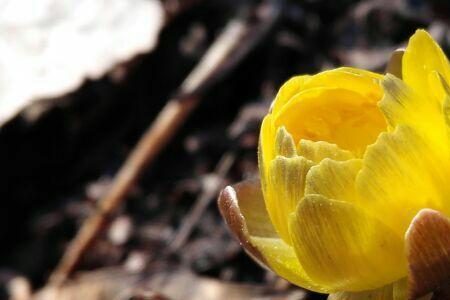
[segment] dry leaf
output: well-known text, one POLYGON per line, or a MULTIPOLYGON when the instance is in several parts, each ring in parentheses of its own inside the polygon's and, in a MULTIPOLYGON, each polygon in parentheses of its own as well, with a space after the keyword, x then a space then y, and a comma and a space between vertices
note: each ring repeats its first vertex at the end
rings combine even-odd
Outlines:
POLYGON ((83 273, 74 280, 68 282, 61 287, 47 286, 36 294, 32 299, 37 300, 110 300, 145 299, 196 300, 200 299, 221 300, 269 299, 304 299, 305 292, 301 290, 290 290, 278 291, 268 286, 253 284, 236 284, 196 275, 189 270, 182 268, 173 268, 167 267, 162 270, 151 270, 147 273, 136 274, 130 273, 120 268, 109 268, 83 273))

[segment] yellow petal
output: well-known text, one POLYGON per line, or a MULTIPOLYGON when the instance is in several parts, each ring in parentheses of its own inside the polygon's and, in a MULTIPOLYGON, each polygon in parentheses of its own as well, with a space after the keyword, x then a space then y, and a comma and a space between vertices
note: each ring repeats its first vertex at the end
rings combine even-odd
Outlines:
POLYGON ((342 162, 329 159, 325 159, 320 164, 313 167, 311 169, 307 175, 306 182, 305 195, 312 194, 318 194, 330 199, 334 199, 347 202, 355 202, 356 193, 355 188, 355 178, 362 166, 360 159, 354 159, 342 162))
POLYGON ((448 159, 448 154, 439 149, 440 145, 431 143, 423 138, 413 129, 400 124, 392 133, 382 133, 376 143, 368 147, 363 160, 363 166, 356 179, 356 188, 361 200, 359 204, 372 214, 376 216, 400 234, 404 234, 411 220, 421 208, 427 207, 442 211, 449 212, 448 199, 450 188, 448 181, 450 177, 450 163, 448 159))
POLYGON ((430 86, 431 84, 433 90, 437 95, 437 99, 439 99, 442 104, 444 117, 447 127, 449 127, 450 125, 450 87, 445 80, 441 74, 436 72, 432 72, 429 74, 429 78, 430 86))
POLYGON ((430 82, 432 85, 435 91, 441 95, 437 96, 442 100, 442 108, 445 122, 446 126, 446 130, 448 138, 448 141, 450 141, 450 89, 449 85, 448 85, 440 74, 436 72, 432 72, 429 77, 430 77, 430 82))
POLYGON ((449 132, 450 126, 450 94, 447 94, 444 100, 443 105, 444 115, 445 121, 447 125, 447 129, 449 132))
POLYGON ((337 144, 341 149, 349 150, 355 153, 363 153, 367 145, 371 144, 375 141, 378 134, 386 129, 386 123, 381 113, 373 100, 361 94, 347 89, 325 87, 327 88, 316 88, 303 91, 292 98, 290 102, 285 105, 274 120, 275 127, 284 126, 289 133, 293 136, 295 141, 299 141, 303 139, 315 141, 325 141, 333 144, 337 144))
POLYGON ((264 266, 268 267, 287 280, 293 283, 311 290, 322 292, 330 292, 327 288, 313 283, 306 274, 296 258, 293 248, 282 241, 278 236, 271 223, 264 205, 264 201, 258 181, 254 180, 248 180, 226 188, 221 193, 218 200, 219 209, 228 226, 249 255, 259 263, 264 266))
POLYGON ((288 158, 279 156, 271 162, 268 181, 267 192, 264 197, 268 213, 277 231, 286 243, 291 244, 288 228, 288 217, 290 213, 294 211, 299 201, 303 198, 305 185, 306 175, 313 163, 302 157, 296 157, 288 158))
POLYGON ((272 117, 271 113, 264 118, 261 127, 258 150, 258 157, 259 171, 261 179, 261 184, 264 192, 266 190, 266 186, 268 169, 270 162, 275 156, 275 140, 276 132, 273 126, 272 117))
POLYGON ((382 90, 379 85, 379 81, 382 79, 382 75, 368 71, 349 67, 342 67, 336 69, 325 71, 313 76, 307 81, 305 83, 304 89, 311 89, 321 87, 327 87, 344 89, 352 91, 371 99, 374 103, 380 100, 383 94, 382 90))
POLYGON ((406 268, 403 245, 403 239, 382 223, 364 212, 353 204, 334 200, 330 200, 318 195, 308 195, 299 204, 296 213, 292 214, 290 220, 290 231, 295 250, 301 264, 306 272, 314 282, 340 290, 349 291, 360 291, 378 288, 405 276, 406 268))
MULTIPOLYGON (((373 290, 364 291, 360 292, 340 292, 329 295, 328 300, 369 300, 367 299, 374 300, 397 300, 393 298, 393 286, 394 285, 390 284, 383 287, 373 290)), ((399 300, 406 300, 406 298, 398 299, 399 300)))
POLYGON ((341 67, 336 69, 338 71, 346 72, 347 73, 351 73, 355 75, 361 76, 371 80, 373 82, 377 84, 377 80, 382 79, 383 75, 369 71, 364 69, 360 69, 351 67, 341 67))
POLYGON ((252 242, 259 250, 265 258, 272 270, 285 279, 297 285, 312 291, 327 293, 332 291, 328 287, 319 285, 311 280, 307 275, 297 259, 294 249, 279 238, 250 237, 252 242))
POLYGON ((277 114, 286 103, 296 94, 303 90, 305 83, 312 76, 306 75, 296 76, 292 78, 285 82, 279 90, 275 99, 273 103, 272 113, 277 114))
MULTIPOLYGON (((377 289, 364 291, 360 292, 340 292, 329 295, 328 300, 391 300, 406 300, 407 296, 406 291, 407 291, 406 278, 403 278, 393 283, 389 284, 377 289)), ((429 300, 430 298, 423 298, 417 300, 429 300)))
POLYGON ((399 79, 391 75, 387 75, 382 83, 385 90, 385 96, 379 104, 380 108, 385 116, 391 129, 398 125, 407 125, 413 128, 432 142, 437 143, 440 149, 444 145, 448 147, 447 129, 443 112, 442 102, 430 97, 426 98, 417 93, 399 79))
POLYGON ((316 142, 308 140, 300 140, 297 151, 299 156, 302 156, 316 163, 322 162, 321 161, 326 158, 329 158, 333 160, 340 161, 348 160, 354 158, 353 154, 349 151, 340 149, 337 145, 328 143, 323 141, 318 141, 316 142))
POLYGON ((426 97, 428 95, 433 95, 433 91, 431 90, 429 85, 428 76, 431 71, 436 71, 443 75, 447 83, 450 83, 450 66, 448 60, 442 50, 439 46, 425 30, 417 30, 415 34, 410 39, 404 55, 402 64, 403 68, 403 79, 405 83, 412 87, 420 94, 426 97))
POLYGON ((379 81, 382 77, 381 75, 372 72, 348 67, 338 68, 339 69, 328 70, 312 76, 307 75, 297 76, 290 79, 281 87, 274 101, 272 112, 276 116, 286 104, 297 94, 308 89, 320 87, 332 87, 346 89, 359 93, 367 97, 375 99, 374 101, 378 101, 382 96, 382 91, 379 86, 379 81))
POLYGON ((393 284, 393 300, 403 300, 407 299, 408 292, 407 291, 407 279, 406 277, 399 280, 393 284))

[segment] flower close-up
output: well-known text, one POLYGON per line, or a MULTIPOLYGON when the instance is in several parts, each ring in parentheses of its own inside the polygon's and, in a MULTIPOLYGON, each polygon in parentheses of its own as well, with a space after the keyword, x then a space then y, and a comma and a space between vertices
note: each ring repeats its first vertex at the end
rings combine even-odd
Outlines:
POLYGON ((396 67, 384 74, 346 67, 324 71, 315 75, 304 75, 291 78, 279 90, 261 126, 258 156, 260 178, 225 188, 219 198, 219 207, 228 225, 247 252, 258 262, 297 286, 320 293, 330 294, 329 299, 337 300, 350 299, 445 299, 443 288, 450 280, 450 220, 450 142, 450 65, 443 51, 427 32, 419 29, 410 39, 405 49, 392 56, 396 67))

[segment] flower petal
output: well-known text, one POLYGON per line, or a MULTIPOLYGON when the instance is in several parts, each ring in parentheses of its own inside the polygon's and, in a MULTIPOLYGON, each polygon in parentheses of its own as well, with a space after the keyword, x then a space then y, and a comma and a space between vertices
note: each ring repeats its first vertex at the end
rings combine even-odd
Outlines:
POLYGON ((356 188, 361 199, 359 203, 366 211, 375 216, 402 235, 407 229, 412 219, 421 208, 428 207, 449 213, 448 199, 447 195, 450 195, 450 187, 448 183, 450 176, 450 163, 448 159, 448 154, 440 149, 441 145, 431 143, 423 138, 413 129, 407 126, 399 125, 393 132, 381 134, 376 143, 368 147, 363 160, 363 166, 356 179, 356 188))
POLYGON ((348 160, 354 158, 353 154, 350 151, 341 149, 335 144, 331 144, 323 141, 314 141, 306 140, 302 139, 299 143, 297 148, 298 155, 303 157, 316 163, 322 162, 321 161, 326 158, 329 158, 333 160, 340 161, 348 160))
MULTIPOLYGON (((328 300, 368 300, 366 299, 375 300, 396 300, 393 295, 393 286, 394 285, 390 284, 377 289, 359 292, 342 292, 334 293, 329 295, 328 300)), ((405 300, 404 298, 402 299, 399 298, 398 300, 405 300)))
POLYGON ((290 246, 281 239, 277 238, 251 237, 251 242, 255 245, 265 258, 272 270, 285 279, 297 285, 306 289, 318 292, 327 293, 332 291, 328 287, 319 285, 312 281, 308 276, 299 262, 292 246, 290 246))
POLYGON ((264 202, 259 184, 257 180, 248 180, 235 185, 226 187, 221 193, 218 200, 219 208, 228 226, 249 255, 259 263, 264 266, 269 267, 282 277, 295 284, 319 292, 328 292, 329 290, 325 287, 312 283, 297 260, 294 249, 280 239, 272 226, 264 205, 264 202))
POLYGON ((382 79, 382 75, 368 71, 349 67, 343 67, 325 71, 311 77, 305 82, 303 90, 321 87, 326 87, 344 89, 355 92, 371 99, 375 102, 382 98, 383 92, 379 85, 379 81, 382 79))
POLYGON ((264 190, 265 188, 268 169, 267 169, 271 160, 275 157, 275 142, 276 132, 274 128, 271 114, 268 114, 263 120, 261 127, 259 142, 258 151, 258 157, 259 171, 261 179, 261 183, 264 190))
POLYGON ((336 161, 329 159, 325 159, 320 164, 313 167, 311 169, 307 175, 306 180, 305 195, 312 194, 318 194, 330 199, 334 199, 347 202, 356 202, 355 178, 362 166, 360 159, 354 159, 346 161, 336 161))
POLYGON ((382 91, 378 85, 378 81, 383 77, 379 74, 368 71, 347 67, 343 67, 322 72, 313 76, 306 75, 293 77, 286 82, 280 89, 274 101, 272 112, 276 116, 286 104, 297 94, 308 89, 326 86, 351 90, 374 99, 380 99, 382 96, 382 91))
POLYGON ((273 103, 273 107, 271 113, 277 114, 281 109, 293 96, 299 92, 304 89, 305 83, 312 77, 308 75, 303 75, 301 76, 296 76, 291 78, 282 85, 277 94, 273 103))
POLYGON ((279 156, 271 162, 267 187, 267 192, 264 196, 267 209, 271 220, 280 236, 286 243, 291 244, 288 226, 288 220, 289 214, 295 211, 298 202, 303 198, 306 178, 307 173, 314 163, 300 156, 289 158, 279 156))
POLYGON ((379 104, 380 108, 385 116, 387 120, 391 130, 398 125, 407 125, 413 128, 433 143, 437 143, 440 149, 443 145, 448 148, 448 144, 447 130, 442 103, 443 99, 425 98, 413 90, 402 81, 394 76, 390 75, 386 75, 382 83, 385 90, 385 95, 383 99, 379 104))
POLYGON ((414 218, 405 236, 406 246, 406 251, 410 270, 408 279, 409 295, 413 299, 433 291, 444 284, 450 282, 450 219, 437 211, 429 209, 422 209, 414 218))
MULTIPOLYGON (((340 292, 329 295, 328 300, 369 300, 367 299, 376 300, 406 300, 407 298, 406 294, 407 288, 406 282, 407 282, 406 278, 399 279, 400 280, 377 289, 359 292, 340 292)), ((416 300, 431 300, 431 294, 427 296, 416 300)))
POLYGON ((351 203, 331 200, 319 195, 308 195, 299 204, 296 213, 291 214, 290 223, 290 230, 293 244, 300 262, 306 272, 314 282, 322 285, 329 286, 337 290, 354 291, 360 291, 377 288, 397 280, 406 274, 406 263, 403 250, 403 240, 389 228, 351 203))
POLYGON ((436 71, 443 75, 448 84, 450 81, 450 66, 448 60, 440 47, 426 31, 422 30, 417 30, 415 34, 410 39, 403 58, 403 79, 407 85, 411 86, 420 94, 425 96, 433 94, 429 85, 428 76, 431 71, 436 71))

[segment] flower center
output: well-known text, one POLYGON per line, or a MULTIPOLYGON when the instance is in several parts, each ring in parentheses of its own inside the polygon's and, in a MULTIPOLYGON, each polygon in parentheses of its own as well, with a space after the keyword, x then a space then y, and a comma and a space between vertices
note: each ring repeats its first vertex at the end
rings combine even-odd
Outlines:
POLYGON ((332 88, 330 89, 318 89, 306 91, 297 99, 293 99, 283 109, 276 118, 275 123, 275 127, 285 126, 286 130, 291 134, 297 143, 302 139, 317 141, 325 141, 330 143, 337 144, 340 148, 352 151, 356 156, 361 157, 364 153, 367 146, 374 143, 380 133, 386 130, 386 122, 376 103, 380 99, 371 99, 355 92, 349 90, 332 88))

